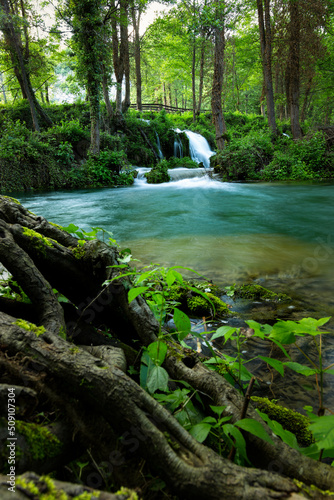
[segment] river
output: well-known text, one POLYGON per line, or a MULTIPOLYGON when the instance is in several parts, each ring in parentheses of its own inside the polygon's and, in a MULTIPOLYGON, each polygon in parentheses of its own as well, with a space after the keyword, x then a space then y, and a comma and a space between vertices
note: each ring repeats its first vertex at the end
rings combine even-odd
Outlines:
MULTIPOLYGON (((148 185, 142 176, 130 187, 14 194, 24 206, 33 212, 63 226, 73 223, 85 229, 98 226, 112 232, 121 248, 130 247, 134 257, 140 260, 142 265, 156 262, 166 266, 175 265, 190 267, 223 286, 238 282, 255 282, 276 291, 286 292, 293 297, 293 303, 284 304, 255 303, 249 306, 236 302, 233 309, 262 322, 277 319, 300 319, 305 316, 320 317, 334 316, 334 211, 333 182, 273 183, 227 183, 211 178, 201 169, 185 175, 184 168, 173 172, 173 182, 157 185, 148 185)), ((304 404, 311 404, 318 398, 314 380, 307 385, 304 378, 294 374, 292 378, 273 384, 262 368, 261 379, 270 386, 271 395, 281 398, 287 406, 301 410, 304 404)), ((334 363, 334 336, 330 336, 326 345, 326 363, 334 363)), ((331 380, 325 391, 327 399, 333 399, 333 384, 331 380)), ((269 354, 259 345, 253 348, 265 355, 269 354)), ((333 331, 333 319, 328 325, 333 331)))

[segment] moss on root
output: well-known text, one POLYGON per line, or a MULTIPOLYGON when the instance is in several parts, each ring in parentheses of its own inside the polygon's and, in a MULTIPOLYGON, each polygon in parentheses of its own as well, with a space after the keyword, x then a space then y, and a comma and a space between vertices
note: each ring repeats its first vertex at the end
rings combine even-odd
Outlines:
POLYGON ((99 491, 88 492, 84 492, 74 497, 72 495, 68 496, 64 490, 57 488, 53 480, 50 476, 46 475, 40 477, 37 484, 34 483, 34 481, 28 481, 23 477, 17 477, 16 481, 16 485, 20 487, 20 489, 26 492, 30 496, 35 499, 42 500, 92 500, 98 499, 100 495, 99 491))
POLYGON ((58 438, 51 433, 47 427, 37 424, 24 422, 18 420, 16 423, 16 431, 25 438, 29 448, 29 453, 34 460, 41 460, 58 455, 62 447, 62 445, 58 438))
POLYGON ((300 446, 310 446, 314 441, 312 433, 308 428, 310 422, 307 417, 293 410, 285 408, 266 398, 252 396, 251 398, 253 402, 259 410, 268 415, 270 419, 274 420, 280 423, 283 428, 291 432, 295 435, 300 446))
POLYGON ((25 320, 19 318, 12 324, 14 324, 27 331, 31 331, 35 333, 37 337, 42 334, 45 333, 46 330, 44 326, 41 326, 39 327, 33 323, 31 323, 25 320))
POLYGON ((203 286, 201 285, 197 287, 194 283, 188 283, 188 285, 199 290, 200 293, 193 292, 188 286, 182 286, 178 284, 172 285, 169 289, 168 301, 169 300, 181 303, 180 304, 179 308, 185 312, 196 316, 203 317, 201 316, 225 317, 231 314, 231 312, 227 305, 218 297, 214 294, 209 292, 205 292, 202 290, 203 286))
POLYGON ((243 298, 251 300, 268 300, 278 302, 289 301, 292 299, 288 295, 281 293, 277 293, 269 290, 265 288, 260 285, 252 284, 246 284, 242 285, 233 285, 234 298, 243 298))

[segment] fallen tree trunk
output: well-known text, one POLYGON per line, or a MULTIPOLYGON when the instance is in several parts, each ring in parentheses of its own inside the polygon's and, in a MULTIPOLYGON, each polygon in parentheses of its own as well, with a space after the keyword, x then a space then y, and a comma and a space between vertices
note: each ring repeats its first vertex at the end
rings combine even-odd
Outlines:
MULTIPOLYGON (((127 292, 130 285, 128 279, 118 277, 117 250, 99 241, 90 241, 81 246, 78 240, 44 219, 32 214, 10 198, 0 197, 0 259, 31 300, 30 319, 35 315, 37 325, 19 321, 15 314, 16 304, 11 305, 11 315, 0 311, 0 349, 3 355, 0 383, 12 383, 31 386, 32 395, 39 394, 39 405, 51 407, 54 420, 59 422, 61 413, 65 413, 75 449, 81 454, 81 446, 95 451, 99 464, 92 454, 91 460, 97 472, 94 477, 106 485, 107 478, 100 463, 109 468, 109 475, 115 479, 117 467, 132 470, 115 481, 130 487, 135 486, 130 482, 142 480, 141 474, 134 474, 134 468, 145 458, 148 470, 162 478, 171 492, 181 498, 236 499, 302 498, 306 490, 303 484, 294 482, 292 478, 325 489, 334 489, 334 468, 303 457, 273 436, 274 447, 253 436, 245 436, 249 446, 249 454, 259 469, 241 467, 220 456, 211 449, 197 442, 168 411, 146 392, 126 373, 126 360, 135 358, 137 350, 157 339, 158 325, 146 302, 138 297, 128 305, 127 292), (55 288, 72 302, 63 309, 59 306, 55 288), (112 343, 96 329, 102 325, 114 338, 112 343), (278 465, 279 474, 270 472, 270 463, 278 465), (86 344, 95 343, 100 346, 80 347, 83 336, 86 344), (106 279, 114 279, 111 285, 102 285, 106 279)), ((171 349, 165 365, 171 378, 188 382, 195 389, 207 394, 216 405, 227 405, 225 412, 237 421, 242 405, 242 397, 220 375, 207 369, 196 359, 186 358, 180 346, 178 353, 171 349)), ((321 492, 315 491, 313 498, 327 498, 321 492)), ((258 417, 251 409, 249 414, 253 419, 258 417)), ((17 308, 22 313, 25 308, 17 308)))

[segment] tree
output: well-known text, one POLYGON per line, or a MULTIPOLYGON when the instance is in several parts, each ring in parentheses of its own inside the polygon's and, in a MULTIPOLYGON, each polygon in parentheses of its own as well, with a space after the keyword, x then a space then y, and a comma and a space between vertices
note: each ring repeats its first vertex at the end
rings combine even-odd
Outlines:
MULTIPOLYGON (((78 239, 43 218, 31 213, 18 203, 7 197, 0 197, 0 260, 32 302, 24 304, 14 299, 0 297, 0 348, 1 384, 5 384, 9 374, 20 402, 20 417, 28 422, 17 426, 16 432, 22 446, 26 446, 24 429, 28 428, 32 405, 36 414, 42 406, 54 423, 48 427, 48 441, 54 443, 53 457, 17 459, 17 473, 33 469, 46 473, 72 460, 79 460, 83 451, 88 449, 98 472, 87 477, 92 487, 108 479, 134 488, 140 483, 144 466, 164 480, 172 492, 185 499, 219 499, 298 498, 302 498, 312 489, 305 486, 310 484, 326 489, 334 488, 334 468, 303 456, 283 443, 266 428, 274 444, 270 444, 251 434, 245 433, 247 448, 256 468, 245 468, 219 456, 216 452, 195 440, 165 408, 136 382, 136 375, 131 378, 126 369, 126 362, 132 364, 138 355, 138 351, 156 341, 159 328, 157 321, 144 300, 139 295, 129 303, 127 293, 131 282, 120 274, 118 250, 98 240, 91 240, 81 245, 78 239), (68 302, 58 302, 55 289, 66 297, 68 302), (281 473, 268 472, 268 464, 281 473), (108 335, 102 334, 101 325, 108 331, 108 335), (109 284, 103 285, 105 279, 113 279, 109 284)), ((225 407, 222 415, 231 418, 231 423, 238 421, 244 402, 243 397, 217 372, 208 369, 195 354, 190 354, 174 341, 170 345, 164 366, 174 383, 185 383, 207 396, 209 404, 225 407)), ((250 406, 248 415, 253 419, 260 419, 250 406)), ((327 498, 320 491, 315 490, 315 499, 327 498)), ((0 435, 7 445, 7 433, 0 435)), ((8 395, 8 386, 0 385, 8 395)))
POLYGON ((270 14, 270 0, 264 0, 265 9, 263 9, 263 0, 257 0, 258 17, 259 25, 261 50, 263 70, 264 82, 267 105, 268 120, 269 126, 273 134, 276 135, 277 131, 275 116, 275 108, 272 77, 272 67, 271 63, 272 45, 270 14))
POLYGON ((225 40, 225 30, 224 26, 225 20, 225 4, 215 0, 214 4, 215 10, 215 18, 216 24, 214 28, 214 71, 212 87, 211 104, 214 126, 215 124, 217 150, 223 150, 225 143, 224 135, 226 131, 226 127, 222 109, 222 92, 224 73, 224 62, 225 40))
POLYGON ((34 130, 39 131, 40 129, 37 114, 38 113, 47 125, 52 125, 52 121, 44 111, 37 100, 31 84, 30 75, 27 69, 30 61, 29 40, 28 31, 25 16, 25 10, 23 1, 21 2, 23 31, 25 36, 25 46, 23 47, 21 36, 21 30, 15 25, 14 14, 11 10, 8 0, 1 0, 0 5, 0 10, 1 18, 0 27, 3 33, 7 49, 10 55, 11 62, 16 76, 20 86, 23 98, 28 100, 30 108, 34 130))
POLYGON ((90 151, 94 154, 98 154, 100 149, 100 103, 102 79, 102 65, 104 50, 104 46, 102 12, 102 5, 100 0, 87 0, 83 1, 75 0, 68 0, 66 7, 66 11, 72 19, 73 34, 79 65, 78 70, 85 84, 86 89, 90 105, 91 137, 90 151))

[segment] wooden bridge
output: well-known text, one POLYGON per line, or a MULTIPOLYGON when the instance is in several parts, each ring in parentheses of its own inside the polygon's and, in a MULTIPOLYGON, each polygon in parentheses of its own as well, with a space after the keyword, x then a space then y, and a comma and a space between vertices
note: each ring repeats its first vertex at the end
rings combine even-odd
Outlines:
MULTIPOLYGON (((160 111, 163 109, 168 113, 183 113, 188 111, 193 112, 193 108, 176 107, 168 105, 153 103, 149 104, 143 104, 141 105, 142 109, 142 111, 148 111, 146 110, 155 111, 160 111)), ((137 109, 137 104, 130 104, 130 108, 135 109, 137 109)), ((211 110, 206 110, 204 109, 200 111, 203 112, 207 112, 211 110)))

